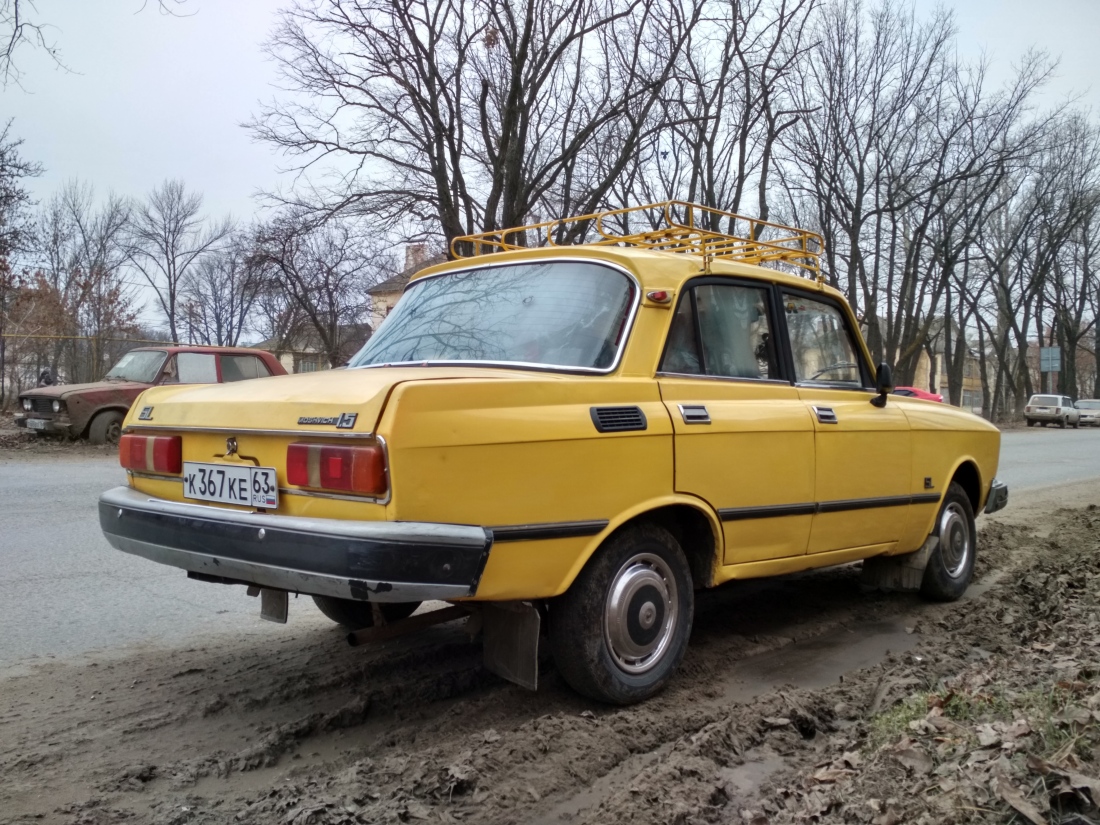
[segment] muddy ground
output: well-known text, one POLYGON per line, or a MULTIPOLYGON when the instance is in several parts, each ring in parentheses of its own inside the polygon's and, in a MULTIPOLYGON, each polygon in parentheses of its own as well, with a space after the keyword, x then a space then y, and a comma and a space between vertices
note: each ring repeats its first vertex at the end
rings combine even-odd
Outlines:
POLYGON ((439 626, 414 638, 367 649, 346 647, 341 631, 313 625, 275 636, 217 637, 185 649, 149 649, 97 661, 43 665, 0 680, 0 823, 286 823, 466 822, 477 823, 791 823, 1014 822, 1090 823, 1100 818, 1100 575, 1100 485, 1093 483, 1051 491, 997 520, 984 519, 978 577, 964 601, 931 606, 910 595, 861 594, 858 565, 770 581, 741 583, 700 595, 689 653, 668 691, 643 705, 623 709, 598 705, 574 695, 547 664, 537 694, 502 682, 481 668, 479 647, 467 639, 459 623, 439 626))

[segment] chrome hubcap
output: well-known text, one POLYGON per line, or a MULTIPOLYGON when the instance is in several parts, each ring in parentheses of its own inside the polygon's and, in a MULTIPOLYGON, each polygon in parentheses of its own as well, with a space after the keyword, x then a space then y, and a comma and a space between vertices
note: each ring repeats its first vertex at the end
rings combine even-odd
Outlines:
POLYGON ((653 554, 643 553, 630 558, 620 569, 612 581, 605 609, 604 621, 606 642, 613 659, 618 667, 630 675, 644 673, 657 665, 667 651, 678 622, 677 597, 677 586, 672 572, 664 560, 653 554))
POLYGON ((961 506, 955 501, 946 506, 941 516, 939 526, 939 537, 941 548, 941 555, 948 575, 952 578, 958 579, 964 574, 972 552, 973 542, 968 519, 961 506))

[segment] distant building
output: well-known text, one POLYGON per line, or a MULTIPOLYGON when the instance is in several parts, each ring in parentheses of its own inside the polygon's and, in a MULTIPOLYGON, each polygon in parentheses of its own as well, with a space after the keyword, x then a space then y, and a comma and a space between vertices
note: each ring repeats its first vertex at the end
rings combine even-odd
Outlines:
MULTIPOLYGON (((292 335, 285 342, 269 339, 255 345, 255 348, 272 352, 289 373, 313 372, 330 368, 330 361, 315 330, 309 329, 292 335)), ((366 323, 340 326, 339 331, 342 344, 339 352, 340 364, 346 363, 366 342, 372 334, 372 327, 366 323)))
POLYGON ((377 330, 400 298, 411 277, 424 268, 445 261, 446 257, 443 253, 430 254, 427 243, 408 244, 405 249, 405 265, 401 273, 374 286, 367 290, 371 297, 370 322, 372 329, 377 330))

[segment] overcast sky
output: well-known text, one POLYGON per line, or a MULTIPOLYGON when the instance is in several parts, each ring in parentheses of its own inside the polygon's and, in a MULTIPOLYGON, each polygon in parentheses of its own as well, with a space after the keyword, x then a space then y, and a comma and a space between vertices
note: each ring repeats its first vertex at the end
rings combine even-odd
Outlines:
MULTIPOLYGON (((260 47, 272 28, 281 0, 190 0, 191 17, 174 18, 159 13, 154 0, 142 11, 142 0, 37 0, 38 12, 56 25, 52 32, 70 72, 57 68, 42 54, 24 49, 18 56, 24 75, 21 88, 12 85, 0 92, 0 117, 14 119, 12 132, 24 140, 23 157, 41 162, 46 172, 32 184, 37 197, 44 198, 70 178, 90 182, 101 193, 141 196, 166 178, 180 178, 205 196, 207 214, 248 218, 256 212, 252 197, 259 190, 276 187, 281 159, 239 125, 256 111, 258 102, 276 95, 274 68, 260 47)), ((1094 38, 1100 31, 1100 0, 1047 0, 1038 4, 1021 0, 959 0, 945 4, 956 11, 960 53, 975 58, 983 52, 992 60, 994 78, 1007 78, 1012 62, 1032 45, 1062 57, 1059 73, 1046 94, 1050 102, 1081 93, 1083 104, 1100 113, 1100 53, 1094 38)), ((927 13, 938 4, 932 0, 915 0, 918 13, 927 13)))

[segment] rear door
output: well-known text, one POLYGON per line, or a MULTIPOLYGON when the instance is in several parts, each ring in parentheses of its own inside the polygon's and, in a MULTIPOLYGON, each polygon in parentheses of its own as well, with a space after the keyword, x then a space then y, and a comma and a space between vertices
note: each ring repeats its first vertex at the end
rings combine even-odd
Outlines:
POLYGON ((680 295, 658 375, 662 398, 672 418, 675 436, 675 490, 705 499, 722 517, 726 548, 724 563, 732 564, 805 554, 810 531, 814 482, 814 428, 805 405, 788 379, 775 346, 777 309, 774 290, 766 283, 709 277, 690 282, 680 295))
POLYGON ((786 288, 783 292, 784 320, 797 393, 814 425, 816 454, 814 494, 816 509, 807 552, 816 553, 897 542, 905 529, 912 493, 912 449, 909 423, 900 404, 872 405, 874 394, 869 365, 865 360, 848 316, 837 302, 825 296, 786 288))

